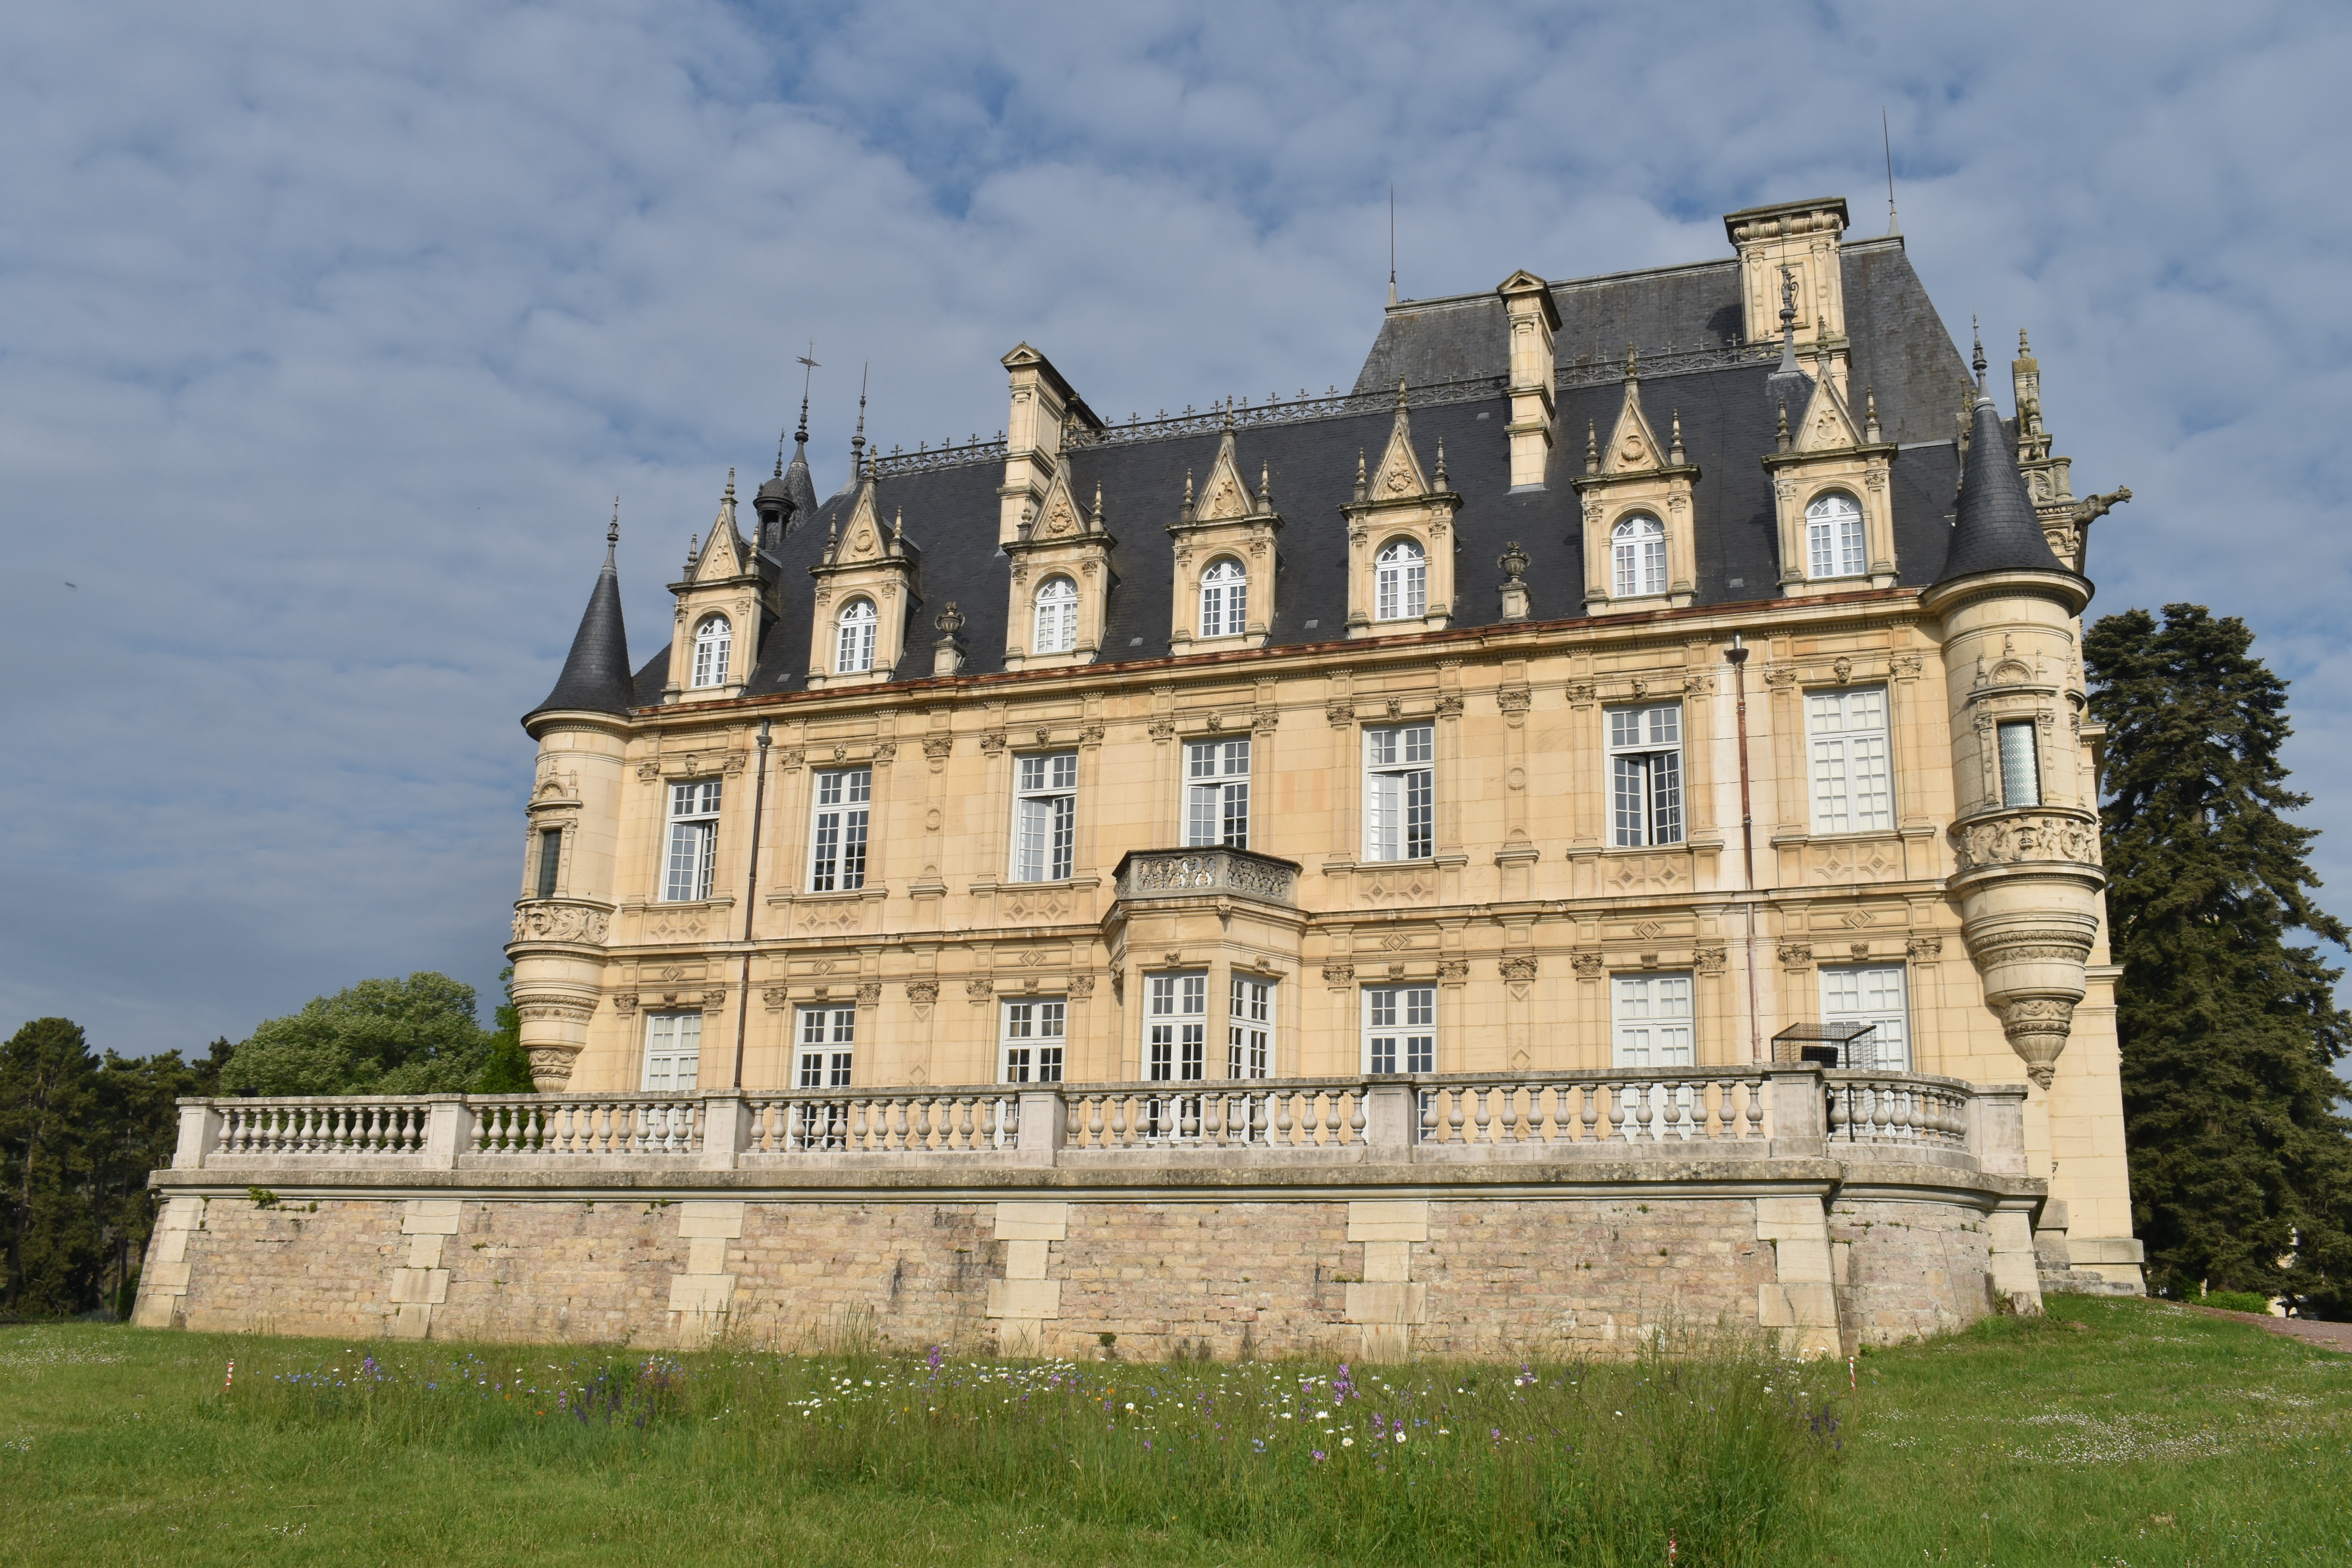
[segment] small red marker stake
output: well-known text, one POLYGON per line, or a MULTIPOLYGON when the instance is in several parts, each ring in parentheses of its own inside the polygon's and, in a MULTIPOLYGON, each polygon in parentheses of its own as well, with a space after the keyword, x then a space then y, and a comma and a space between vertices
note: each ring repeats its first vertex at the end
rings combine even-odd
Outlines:
POLYGON ((225 1394, 228 1393, 233 1385, 235 1363, 232 1358, 227 1363, 227 1368, 224 1384, 224 1391, 225 1394))
POLYGON ((1856 1379, 1855 1365, 1856 1357, 1849 1356, 1849 1376, 1851 1392, 1858 1392, 1858 1383, 1856 1379))

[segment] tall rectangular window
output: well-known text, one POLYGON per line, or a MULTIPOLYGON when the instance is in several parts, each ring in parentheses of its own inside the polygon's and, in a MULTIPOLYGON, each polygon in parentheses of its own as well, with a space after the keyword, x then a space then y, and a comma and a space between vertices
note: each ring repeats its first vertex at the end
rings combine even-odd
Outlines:
POLYGON ((1665 846, 1685 841, 1679 704, 1611 709, 1607 712, 1614 846, 1622 847, 1665 846))
POLYGON ((855 1005, 818 1005, 801 1008, 796 1083, 801 1089, 846 1088, 852 1084, 856 1014, 855 1005))
POLYGON ((1171 973, 1148 975, 1145 1075, 1150 1081, 1197 1081, 1205 1077, 1206 974, 1200 973, 1171 973))
POLYGON ((1074 872, 1075 814, 1077 761, 1076 752, 1024 755, 1015 759, 1016 772, 1013 879, 1027 882, 1067 879, 1074 872))
POLYGON ((1893 826, 1885 689, 1865 688, 1850 690, 1810 692, 1806 699, 1812 774, 1813 832, 1823 834, 1886 830, 1893 826))
POLYGON ((1363 993, 1365 1029, 1365 1070, 1370 1074, 1424 1074, 1435 1071, 1434 986, 1367 987, 1363 993))
POLYGON ((1265 1079, 1271 1075, 1274 1049, 1275 1009, 1275 983, 1234 974, 1231 980, 1227 1073, 1229 1079, 1265 1079))
POLYGON ((1662 1068, 1695 1066, 1692 979, 1688 973, 1620 974, 1612 978, 1613 1041, 1612 1066, 1622 1068, 1662 1068))
POLYGON ((1820 971, 1822 1017, 1826 1024, 1869 1024, 1873 1033, 1859 1042, 1848 1065, 1882 1071, 1909 1071, 1905 970, 1901 964, 1825 967, 1820 971))
POLYGON ((2000 722, 1997 727, 1998 750, 2002 805, 2011 807, 2038 805, 2042 803, 2038 758, 2038 739, 2035 723, 2031 721, 2000 722))
POLYGON ((702 1016, 699 1012, 648 1013, 641 1088, 647 1092, 688 1092, 698 1087, 698 1059, 702 1016))
POLYGON ((1248 847, 1251 741, 1241 739, 1188 743, 1186 747, 1187 845, 1192 847, 1248 847))
POLYGON ((1426 858, 1433 854, 1433 725, 1423 723, 1366 730, 1365 738, 1365 856, 1368 860, 1381 861, 1426 858))
POLYGON ((562 837, 562 829, 541 829, 538 834, 538 858, 536 869, 536 896, 541 900, 554 898, 559 881, 562 837))
POLYGON ((670 824, 664 897, 668 901, 695 901, 709 898, 712 887, 721 782, 716 779, 672 784, 670 800, 670 824))
POLYGON ((1066 1021, 1066 999, 1026 999, 1003 1004, 1003 1081, 1013 1083, 1060 1082, 1063 1079, 1066 1021))
POLYGON ((871 793, 871 768, 863 767, 816 772, 810 860, 810 890, 819 892, 861 889, 866 879, 871 793))

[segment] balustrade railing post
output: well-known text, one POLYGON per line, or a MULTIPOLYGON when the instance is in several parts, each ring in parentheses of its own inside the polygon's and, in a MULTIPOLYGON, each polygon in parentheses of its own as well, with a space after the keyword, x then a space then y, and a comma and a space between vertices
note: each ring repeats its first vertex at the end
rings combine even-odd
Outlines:
POLYGON ((1769 1073, 1767 1088, 1771 1122, 1769 1153, 1774 1157, 1821 1157, 1826 1151, 1827 1110, 1822 1070, 1816 1067, 1800 1069, 1776 1068, 1769 1073))
POLYGON ((709 1170, 731 1170, 737 1167, 740 1154, 750 1146, 751 1119, 748 1104, 739 1090, 707 1093, 703 1100, 703 1145, 698 1163, 699 1168, 709 1170))
POLYGON ((201 1169, 221 1139, 226 1121, 210 1100, 184 1099, 178 1101, 179 1123, 173 1169, 201 1169))
POLYGON ((425 1169, 455 1170, 459 1152, 470 1152, 471 1116, 460 1095, 436 1095, 427 1097, 427 1115, 422 1159, 425 1169))
POLYGON ((1410 1083, 1378 1083, 1367 1085, 1363 1091, 1362 1109, 1364 1118, 1363 1141, 1372 1159, 1409 1163, 1419 1139, 1418 1096, 1410 1083))
POLYGON ((1967 1144, 1983 1173, 2022 1175, 2027 1173, 2023 1111, 2029 1091, 2023 1084, 1977 1086, 1969 1103, 1967 1144))
POLYGON ((1017 1095, 1018 1111, 1015 1148, 1023 1153, 1043 1153, 1046 1163, 1056 1163, 1067 1139, 1066 1106, 1061 1090, 1049 1089, 1022 1091, 1017 1095))

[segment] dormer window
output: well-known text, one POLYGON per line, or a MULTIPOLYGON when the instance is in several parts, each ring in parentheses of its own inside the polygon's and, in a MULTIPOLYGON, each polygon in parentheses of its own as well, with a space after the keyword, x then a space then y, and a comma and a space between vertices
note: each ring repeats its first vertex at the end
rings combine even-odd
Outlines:
POLYGON ((1069 653, 1076 648, 1077 631, 1077 591, 1070 577, 1057 576, 1049 579, 1038 592, 1035 602, 1034 652, 1040 655, 1069 653))
POLYGON ((695 689, 723 686, 728 680, 731 646, 731 622, 722 615, 707 616, 698 626, 694 637, 692 682, 695 689))
POLYGON ((873 667, 877 638, 877 618, 874 604, 870 599, 857 598, 845 607, 839 618, 835 666, 836 674, 850 674, 869 671, 873 667))
POLYGON ((1806 509, 1808 576, 1813 579, 1861 576, 1867 573, 1864 512, 1854 498, 1842 491, 1830 491, 1814 500, 1806 509))
POLYGON ((1200 635, 1204 638, 1240 635, 1245 630, 1247 612, 1247 573, 1240 562, 1227 557, 1213 563, 1202 577, 1200 635))
POLYGON ((1425 552, 1420 544, 1412 539, 1398 539, 1382 549, 1376 558, 1375 620, 1420 619, 1427 613, 1427 565, 1425 552))
POLYGON ((1637 512, 1621 521, 1612 531, 1612 544, 1613 595, 1619 599, 1665 594, 1668 583, 1664 527, 1655 516, 1637 512))

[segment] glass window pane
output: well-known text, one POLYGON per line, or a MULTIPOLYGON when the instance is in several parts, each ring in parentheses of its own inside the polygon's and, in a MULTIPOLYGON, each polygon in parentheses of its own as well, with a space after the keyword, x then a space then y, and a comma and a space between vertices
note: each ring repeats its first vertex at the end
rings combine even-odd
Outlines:
POLYGON ((2038 765, 2038 740, 2033 723, 2030 721, 1999 723, 1997 733, 2002 804, 2010 807, 2035 805, 2041 804, 2038 765))

